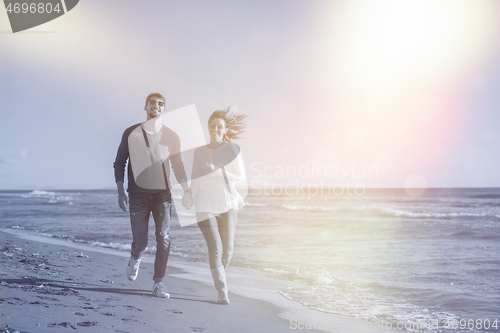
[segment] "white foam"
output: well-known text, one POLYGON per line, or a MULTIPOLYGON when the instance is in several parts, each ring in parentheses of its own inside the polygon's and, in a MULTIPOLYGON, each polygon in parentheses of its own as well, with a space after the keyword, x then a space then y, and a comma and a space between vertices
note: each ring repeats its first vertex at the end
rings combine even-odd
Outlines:
POLYGON ((20 196, 24 198, 31 197, 47 197, 56 196, 56 194, 57 193, 48 191, 40 190, 33 190, 33 191, 27 194, 20 196))
POLYGON ((131 249, 131 244, 129 243, 126 244, 122 243, 108 243, 93 241, 94 242, 90 242, 89 245, 94 246, 119 250, 126 251, 130 251, 131 249))
POLYGON ((245 204, 244 202, 245 206, 253 206, 260 207, 264 207, 267 205, 259 203, 255 203, 245 202, 245 204))
POLYGON ((399 217, 422 218, 428 217, 429 218, 445 218, 462 217, 466 216, 473 217, 484 217, 487 215, 484 213, 468 213, 464 212, 452 213, 442 213, 420 212, 414 212, 399 210, 391 208, 382 208, 382 212, 389 215, 399 217))
POLYGON ((296 211, 301 211, 310 212, 319 211, 317 212, 324 211, 334 211, 338 210, 334 207, 314 206, 293 205, 288 205, 282 204, 281 206, 289 210, 296 211))

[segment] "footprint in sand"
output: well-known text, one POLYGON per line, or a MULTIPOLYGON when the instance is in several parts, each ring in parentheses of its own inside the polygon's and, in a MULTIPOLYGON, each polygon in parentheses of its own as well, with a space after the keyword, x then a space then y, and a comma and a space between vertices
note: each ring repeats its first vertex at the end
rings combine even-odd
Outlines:
POLYGON ((55 301, 60 301, 59 299, 51 297, 45 296, 37 296, 38 298, 46 300, 55 301))
POLYGON ((77 328, 76 325, 68 322, 63 322, 58 324, 56 323, 52 323, 47 325, 47 327, 51 327, 52 328, 57 326, 62 327, 66 327, 75 329, 77 328))
POLYGON ((97 309, 91 306, 85 306, 81 308, 83 308, 84 309, 89 310, 93 310, 97 309))
POLYGON ((166 310, 170 312, 171 312, 175 314, 182 314, 182 311, 175 309, 171 309, 173 310, 166 310))
POLYGON ((39 305, 43 306, 47 308, 49 308, 49 305, 46 303, 44 303, 39 301, 35 301, 33 302, 29 302, 29 304, 34 305, 39 305))
POLYGON ((123 299, 119 297, 109 297, 105 299, 105 302, 116 301, 120 301, 123 299))
POLYGON ((86 322, 81 322, 77 323, 78 326, 85 327, 95 326, 99 323, 95 322, 85 321, 86 322))
POLYGON ((28 332, 21 331, 21 332, 12 328, 8 325, 7 324, 4 328, 0 329, 0 332, 3 333, 18 333, 16 332, 22 333, 26 333, 28 332))
POLYGON ((204 328, 198 327, 191 327, 192 330, 196 332, 200 332, 204 331, 204 328))
POLYGON ((121 318, 122 321, 129 322, 138 322, 138 320, 134 318, 121 318))
POLYGON ((100 313, 101 315, 110 316, 114 316, 116 315, 110 312, 103 312, 105 313, 100 313))
POLYGON ((127 310, 131 310, 142 311, 142 309, 136 308, 133 306, 125 305, 127 306, 123 306, 127 308, 127 310))

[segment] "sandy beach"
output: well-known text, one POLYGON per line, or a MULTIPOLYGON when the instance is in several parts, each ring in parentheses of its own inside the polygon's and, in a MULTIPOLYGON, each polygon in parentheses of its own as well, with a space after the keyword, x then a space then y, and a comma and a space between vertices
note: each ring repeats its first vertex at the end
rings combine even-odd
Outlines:
POLYGON ((0 285, 1 307, 1 332, 66 332, 74 329, 92 332, 251 332, 326 331, 335 332, 382 331, 378 329, 372 329, 360 320, 313 311, 298 303, 287 300, 279 294, 271 282, 268 287, 253 289, 255 298, 242 297, 238 294, 250 293, 249 282, 241 278, 242 286, 237 286, 238 277, 228 275, 228 281, 238 293, 230 292, 231 305, 225 306, 216 303, 216 291, 210 284, 209 274, 188 272, 180 268, 178 264, 169 264, 165 281, 172 296, 168 299, 155 298, 151 294, 153 267, 150 258, 141 264, 140 276, 133 282, 128 281, 124 273, 128 255, 119 251, 103 249, 37 236, 17 235, 11 231, 1 231, 1 281, 0 285), (268 298, 268 302, 256 298, 268 298), (278 306, 283 303, 287 308, 278 306))

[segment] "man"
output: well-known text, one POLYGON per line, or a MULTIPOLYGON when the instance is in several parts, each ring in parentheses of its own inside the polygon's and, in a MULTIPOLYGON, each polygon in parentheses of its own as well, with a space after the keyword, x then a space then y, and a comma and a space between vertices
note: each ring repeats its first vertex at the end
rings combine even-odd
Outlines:
POLYGON ((148 242, 148 226, 150 214, 153 214, 157 247, 154 266, 154 276, 153 295, 165 298, 170 297, 163 282, 169 254, 171 241, 170 237, 171 209, 172 204, 169 179, 170 161, 176 178, 184 190, 182 201, 183 205, 190 207, 193 202, 192 193, 187 184, 187 179, 180 154, 180 140, 176 133, 162 124, 160 116, 165 112, 165 97, 158 93, 152 93, 146 97, 145 109, 148 121, 128 127, 123 134, 114 163, 115 180, 117 184, 118 196, 118 204, 123 211, 127 211, 127 205, 129 204, 131 226, 133 239, 130 259, 126 271, 129 280, 134 281, 137 277, 142 256, 148 242), (124 189, 124 171, 129 159, 127 172, 129 199, 124 189))

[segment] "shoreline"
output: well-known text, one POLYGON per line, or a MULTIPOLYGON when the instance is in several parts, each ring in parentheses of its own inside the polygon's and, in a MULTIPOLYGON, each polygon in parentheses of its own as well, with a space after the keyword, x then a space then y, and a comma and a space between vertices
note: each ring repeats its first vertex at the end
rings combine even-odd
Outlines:
POLYGON ((0 229, 2 265, 0 291, 2 302, 0 328, 30 332, 43 332, 54 329, 81 328, 92 326, 99 327, 99 331, 114 332, 154 331, 205 332, 238 331, 243 332, 286 332, 295 330, 311 332, 389 332, 385 329, 374 328, 360 319, 318 311, 286 298, 278 292, 287 285, 282 281, 247 274, 245 269, 229 268, 227 276, 229 286, 231 305, 223 306, 216 303, 216 294, 208 267, 203 267, 178 260, 169 260, 165 282, 171 295, 171 299, 161 299, 151 296, 154 257, 146 256, 142 263, 138 279, 132 283, 125 277, 125 269, 129 254, 123 251, 102 248, 5 229, 0 229), (28 318, 18 315, 25 311, 30 314, 28 318), (57 309, 56 314, 49 309, 57 309))

